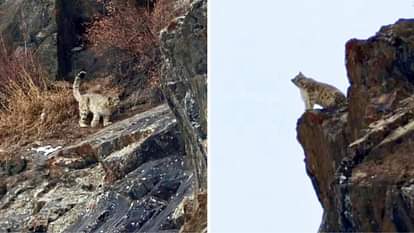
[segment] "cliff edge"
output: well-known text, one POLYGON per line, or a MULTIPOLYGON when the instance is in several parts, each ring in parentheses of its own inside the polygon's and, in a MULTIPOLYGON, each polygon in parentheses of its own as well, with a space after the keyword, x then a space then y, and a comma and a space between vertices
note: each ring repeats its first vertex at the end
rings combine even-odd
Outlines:
POLYGON ((350 85, 347 96, 348 107, 334 111, 316 110, 305 112, 297 122, 297 137, 304 149, 306 168, 324 212, 319 232, 381 232, 414 231, 414 90, 414 19, 400 19, 394 24, 382 27, 375 35, 365 40, 350 39, 346 44, 346 66, 350 85))

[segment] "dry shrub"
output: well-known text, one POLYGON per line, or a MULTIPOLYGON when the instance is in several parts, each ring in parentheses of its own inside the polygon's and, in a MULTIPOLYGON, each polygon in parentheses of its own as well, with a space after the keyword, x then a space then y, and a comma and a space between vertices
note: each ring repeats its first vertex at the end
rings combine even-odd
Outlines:
POLYGON ((95 0, 104 5, 105 12, 104 16, 96 16, 94 21, 88 25, 86 31, 88 41, 92 48, 97 54, 101 54, 107 49, 112 47, 121 49, 129 53, 138 58, 139 62, 136 69, 145 73, 149 76, 149 83, 150 87, 155 87, 159 86, 159 65, 160 61, 159 44, 159 33, 162 28, 168 26, 169 22, 178 16, 182 15, 185 10, 188 6, 189 0, 156 0, 153 8, 137 6, 136 1, 128 0, 95 0))
POLYGON ((159 46, 159 32, 171 22, 175 18, 183 14, 189 5, 189 0, 157 0, 154 5, 154 9, 143 7, 138 7, 134 1, 128 0, 95 0, 104 6, 105 12, 104 16, 95 16, 95 20, 91 23, 87 25, 86 31, 88 40, 95 51, 99 54, 103 51, 111 47, 119 48, 127 51, 136 56, 147 56, 152 57, 151 50, 159 46))
POLYGON ((98 18, 87 28, 88 39, 95 51, 99 54, 103 51, 111 47, 119 48, 127 51, 137 56, 148 56, 149 50, 155 47, 156 40, 150 29, 149 12, 144 9, 135 7, 131 1, 120 2, 116 1, 109 1, 104 3, 106 11, 105 17, 98 18))
POLYGON ((70 88, 59 87, 51 85, 48 81, 46 72, 37 61, 31 51, 20 51, 10 55, 2 42, 1 44, 0 59, 0 107, 0 145, 5 146, 25 144, 33 140, 39 140, 51 137, 57 137, 62 133, 61 129, 76 117, 76 104, 71 92, 70 88))

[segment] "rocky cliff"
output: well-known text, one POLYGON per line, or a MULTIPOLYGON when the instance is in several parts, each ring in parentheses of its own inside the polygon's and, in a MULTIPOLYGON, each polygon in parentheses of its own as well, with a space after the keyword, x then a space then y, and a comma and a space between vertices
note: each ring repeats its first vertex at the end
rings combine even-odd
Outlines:
MULTIPOLYGON (((207 0, 195 0, 185 14, 172 22, 161 34, 162 70, 161 83, 166 102, 155 101, 143 111, 131 115, 93 133, 67 143, 64 138, 59 140, 34 142, 17 151, 0 148, 0 158, 14 158, 9 160, 0 160, 0 232, 179 232, 206 232, 207 226, 207 88, 207 0)), ((94 73, 105 72, 109 73, 122 62, 133 63, 138 61, 120 52, 93 59, 93 64, 80 58, 90 58, 90 51, 82 47, 82 38, 76 37, 83 32, 79 25, 100 9, 89 1, 0 1, 0 32, 15 51, 32 46, 41 54, 45 53, 48 59, 40 59, 57 78, 65 79, 66 75, 73 71, 73 64, 80 64, 90 68, 94 73), (28 24, 29 31, 20 27, 24 22, 28 24), (109 66, 99 66, 100 59, 109 66), (35 41, 37 35, 41 35, 41 40, 35 41)), ((143 74, 125 74, 131 94, 142 91, 138 81, 143 74)), ((131 110, 125 107, 124 111, 131 110)))
POLYGON ((322 222, 319 230, 323 232, 379 232, 414 231, 414 81, 414 20, 402 19, 391 25, 382 27, 377 34, 366 40, 352 39, 346 43, 346 65, 350 86, 348 90, 348 106, 334 111, 324 110, 307 111, 299 119, 297 125, 298 140, 302 144, 305 154, 306 168, 324 212, 322 222))

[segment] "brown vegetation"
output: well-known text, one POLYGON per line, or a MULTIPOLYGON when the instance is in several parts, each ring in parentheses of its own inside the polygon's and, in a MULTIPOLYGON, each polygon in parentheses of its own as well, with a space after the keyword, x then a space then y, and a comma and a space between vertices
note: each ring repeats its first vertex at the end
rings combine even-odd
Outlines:
POLYGON ((87 26, 87 38, 94 51, 99 54, 107 49, 111 47, 119 48, 133 55, 139 59, 136 69, 145 72, 150 78, 149 85, 156 87, 159 85, 159 65, 160 61, 159 44, 159 34, 160 30, 168 25, 171 20, 182 14, 187 6, 186 4, 177 4, 177 0, 161 0, 155 1, 153 8, 138 6, 135 1, 127 0, 96 0, 104 5, 105 13, 104 17, 96 17, 94 21, 87 26))
MULTIPOLYGON (((94 132, 94 129, 79 129, 77 125, 78 113, 76 100, 72 97, 71 83, 50 82, 47 73, 36 59, 33 51, 26 49, 19 49, 12 53, 8 51, 3 41, 0 41, 0 148, 7 148, 11 146, 21 146, 37 140, 52 139, 75 139, 86 133, 94 132)), ((97 54, 111 47, 119 48, 135 56, 138 60, 136 69, 145 73, 150 77, 147 86, 154 88, 159 88, 159 65, 160 61, 159 44, 159 31, 166 26, 174 18, 182 14, 186 5, 178 4, 176 0, 159 0, 150 8, 136 5, 136 1, 126 0, 95 0, 104 4, 105 10, 104 16, 96 17, 94 22, 88 25, 86 31, 89 44, 97 54)))
POLYGON ((1 42, 0 59, 0 145, 4 147, 11 145, 19 145, 27 143, 27 140, 31 140, 35 139, 40 140, 44 138, 57 137, 62 133, 62 127, 75 119, 76 113, 76 103, 71 93, 71 89, 63 86, 59 87, 48 83, 47 74, 42 68, 36 60, 31 51, 22 51, 10 55, 3 43, 1 42))
POLYGON ((177 4, 177 0, 159 0, 155 2, 154 8, 142 7, 137 6, 135 1, 127 0, 96 0, 104 5, 105 13, 103 17, 96 16, 94 21, 88 25, 87 33, 89 42, 98 53, 110 47, 116 47, 127 51, 137 56, 145 56, 151 58, 155 55, 151 54, 151 50, 159 46, 159 32, 171 22, 176 17, 181 15, 188 6, 185 4, 177 4))

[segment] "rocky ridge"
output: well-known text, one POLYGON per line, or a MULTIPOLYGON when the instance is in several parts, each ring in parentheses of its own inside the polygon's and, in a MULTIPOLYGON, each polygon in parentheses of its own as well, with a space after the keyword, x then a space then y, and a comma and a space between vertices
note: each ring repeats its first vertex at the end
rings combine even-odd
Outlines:
POLYGON ((414 19, 401 19, 394 24, 382 27, 376 35, 366 40, 351 39, 346 45, 346 64, 350 86, 348 90, 348 107, 335 110, 316 110, 304 112, 297 125, 298 139, 304 148, 306 168, 324 212, 319 232, 381 232, 414 231, 414 169, 413 165, 414 111, 414 19))

